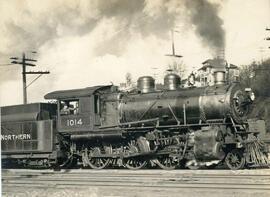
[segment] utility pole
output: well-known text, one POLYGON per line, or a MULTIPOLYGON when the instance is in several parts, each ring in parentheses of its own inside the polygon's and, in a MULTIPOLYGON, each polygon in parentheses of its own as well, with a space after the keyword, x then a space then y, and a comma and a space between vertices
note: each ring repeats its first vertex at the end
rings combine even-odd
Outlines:
POLYGON ((261 58, 261 62, 265 61, 264 60, 264 55, 265 49, 263 47, 259 47, 259 50, 261 58))
POLYGON ((171 31, 172 43, 172 54, 166 54, 166 56, 170 56, 179 58, 183 57, 183 56, 175 54, 175 50, 174 37, 174 32, 180 33, 177 31, 172 29, 171 31))
POLYGON ((22 65, 22 70, 23 88, 23 104, 27 104, 27 87, 32 84, 35 80, 41 76, 39 76, 35 79, 27 86, 27 80, 26 75, 29 74, 40 74, 40 75, 44 74, 48 74, 51 72, 47 71, 37 71, 39 72, 32 71, 28 72, 26 71, 26 67, 29 66, 33 67, 37 65, 28 62, 37 62, 37 60, 31 59, 26 58, 26 56, 24 52, 23 51, 22 57, 21 59, 17 57, 12 57, 9 59, 14 60, 10 63, 14 64, 18 64, 22 65))
POLYGON ((151 67, 151 68, 153 71, 153 76, 157 83, 157 76, 158 76, 157 72, 156 72, 158 68, 156 67, 151 67))
POLYGON ((172 50, 172 54, 167 54, 164 56, 168 56, 172 57, 172 63, 168 65, 168 69, 167 70, 170 74, 173 70, 176 74, 177 72, 181 77, 181 73, 183 69, 182 67, 183 65, 177 61, 179 57, 180 58, 181 58, 184 56, 176 54, 175 45, 174 32, 179 33, 180 33, 180 32, 174 29, 172 29, 171 32, 171 39, 172 43, 171 44, 172 50))
MULTIPOLYGON (((270 41, 270 37, 266 37, 265 40, 270 41)), ((266 28, 266 31, 270 31, 270 28, 266 28)), ((270 49, 270 45, 268 48, 270 49)))

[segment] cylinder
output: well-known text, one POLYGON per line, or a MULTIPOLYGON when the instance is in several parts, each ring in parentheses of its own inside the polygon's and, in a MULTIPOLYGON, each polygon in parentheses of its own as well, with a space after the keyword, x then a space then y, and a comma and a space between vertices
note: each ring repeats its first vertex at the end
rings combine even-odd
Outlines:
POLYGON ((144 76, 140 77, 137 81, 137 85, 138 89, 142 92, 140 93, 145 93, 154 92, 155 88, 155 81, 153 77, 149 76, 144 76))
POLYGON ((176 90, 181 84, 181 78, 176 74, 174 74, 170 73, 172 74, 167 74, 164 78, 164 85, 167 90, 176 90))

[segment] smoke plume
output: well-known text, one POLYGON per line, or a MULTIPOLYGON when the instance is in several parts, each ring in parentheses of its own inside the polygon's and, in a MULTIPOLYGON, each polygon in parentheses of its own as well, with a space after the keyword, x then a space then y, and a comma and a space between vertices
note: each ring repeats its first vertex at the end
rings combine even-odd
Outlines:
POLYGON ((222 25, 223 25, 223 21, 219 16, 218 14, 219 10, 219 6, 206 0, 185 0, 185 5, 187 9, 187 13, 189 14, 190 18, 190 22, 194 25, 195 31, 199 36, 204 44, 212 49, 213 54, 214 56, 219 55, 220 51, 224 50, 225 40, 225 32, 222 25))
MULTIPOLYGON (((139 67, 135 71, 143 72, 146 67, 149 71, 153 67, 163 66, 164 54, 170 50, 164 51, 164 43, 171 43, 170 31, 180 24, 185 27, 179 35, 192 33, 194 27, 197 36, 201 38, 203 44, 214 51, 224 47, 224 31, 222 27, 222 20, 218 15, 219 7, 208 0, 95 0, 82 0, 78 1, 68 0, 50 0, 41 2, 33 0, 0 1, 0 35, 1 39, 0 54, 0 64, 10 62, 9 57, 14 56, 20 57, 22 52, 32 50, 38 51, 40 55, 33 58, 38 59, 40 64, 52 66, 43 68, 39 66, 41 70, 50 70, 51 74, 39 80, 38 84, 48 89, 42 91, 40 87, 32 88, 38 98, 43 96, 44 92, 59 88, 67 88, 81 86, 85 83, 100 83, 95 77, 101 72, 103 76, 110 69, 119 70, 113 76, 117 77, 127 72, 132 72, 131 67, 139 67), (56 84, 66 84, 64 87, 56 84), (62 83, 65 79, 67 83, 62 83)), ((21 66, 16 65, 8 68, 0 67, 0 89, 6 90, 16 81, 18 89, 21 84, 18 80, 20 79, 21 66)), ((113 81, 112 76, 108 74, 108 79, 113 81)), ((185 52, 185 47, 180 49, 185 52)))

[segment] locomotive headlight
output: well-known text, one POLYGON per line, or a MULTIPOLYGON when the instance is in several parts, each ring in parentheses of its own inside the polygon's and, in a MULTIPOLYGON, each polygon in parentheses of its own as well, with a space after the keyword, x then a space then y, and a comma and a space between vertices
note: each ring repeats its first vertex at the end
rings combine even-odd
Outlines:
POLYGON ((249 96, 252 102, 253 101, 255 100, 255 96, 254 92, 250 92, 249 96))
POLYGON ((245 88, 245 92, 247 93, 250 100, 253 101, 255 100, 255 95, 253 91, 252 92, 251 88, 245 88))

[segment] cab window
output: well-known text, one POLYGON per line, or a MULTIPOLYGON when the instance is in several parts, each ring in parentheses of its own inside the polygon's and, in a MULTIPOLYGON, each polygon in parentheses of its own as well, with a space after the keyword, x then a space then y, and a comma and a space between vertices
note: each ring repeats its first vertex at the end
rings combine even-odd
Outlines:
POLYGON ((94 98, 94 110, 95 114, 100 114, 100 100, 98 95, 95 95, 94 98))
POLYGON ((79 110, 79 100, 63 100, 61 101, 60 102, 60 115, 74 115, 78 114, 79 110))

